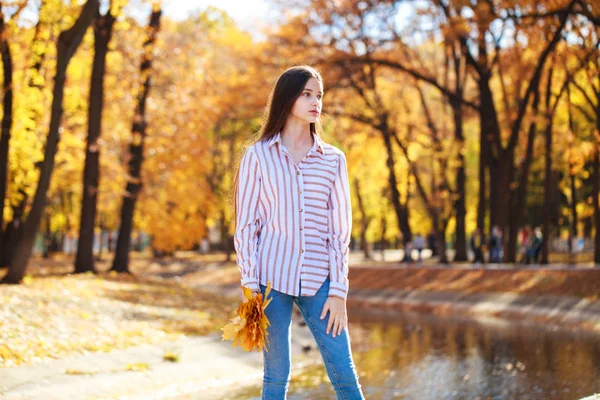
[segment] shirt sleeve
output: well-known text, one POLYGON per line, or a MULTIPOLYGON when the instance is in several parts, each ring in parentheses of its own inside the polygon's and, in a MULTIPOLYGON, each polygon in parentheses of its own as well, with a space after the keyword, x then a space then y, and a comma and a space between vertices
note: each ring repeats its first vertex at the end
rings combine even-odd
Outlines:
POLYGON ((245 153, 241 160, 239 169, 235 195, 236 203, 236 224, 234 236, 234 245, 236 252, 236 262, 241 274, 241 285, 252 290, 259 290, 259 283, 257 267, 257 251, 260 233, 261 221, 258 211, 259 195, 261 184, 260 171, 257 156, 250 147, 245 153))
POLYGON ((339 297, 346 300, 349 287, 348 275, 349 269, 349 245, 352 228, 352 214, 349 183, 346 159, 344 153, 341 153, 340 159, 328 203, 328 210, 329 216, 328 220, 330 245, 329 250, 329 259, 330 279, 329 296, 339 297))

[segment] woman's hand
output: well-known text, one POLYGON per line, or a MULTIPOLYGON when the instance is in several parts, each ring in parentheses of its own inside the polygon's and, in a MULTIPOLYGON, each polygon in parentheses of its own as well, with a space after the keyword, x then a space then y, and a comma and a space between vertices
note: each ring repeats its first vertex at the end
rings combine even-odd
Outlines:
MULTIPOLYGON (((245 296, 244 291, 242 288, 241 297, 241 298, 243 302, 247 301, 246 297, 245 296)), ((259 290, 253 290, 252 293, 252 297, 253 297, 257 296, 255 295, 262 292, 259 290)))
POLYGON ((329 296, 324 305, 322 313, 320 318, 324 319, 329 310, 329 318, 327 327, 326 334, 329 334, 330 330, 333 330, 333 336, 335 339, 336 335, 340 335, 343 330, 347 325, 347 321, 346 300, 338 297, 329 296))

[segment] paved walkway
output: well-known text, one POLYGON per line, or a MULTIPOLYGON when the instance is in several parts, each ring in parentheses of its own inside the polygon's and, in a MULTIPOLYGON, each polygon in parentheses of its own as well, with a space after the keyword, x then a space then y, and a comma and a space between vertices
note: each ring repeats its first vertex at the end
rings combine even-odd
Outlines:
MULTIPOLYGON (((93 353, 46 361, 37 365, 0 369, 0 398, 4 400, 69 400, 114 399, 143 400, 180 398, 204 400, 217 400, 246 386, 260 386, 262 382, 262 353, 254 352, 249 353, 231 345, 231 341, 222 341, 219 335, 192 337, 160 345, 146 345, 103 353, 93 353), (179 353, 179 362, 163 361, 166 352, 179 353), (128 371, 125 367, 138 363, 147 365, 147 369, 139 371, 128 371), (67 370, 75 370, 84 374, 68 374, 67 370)), ((293 373, 320 361, 320 356, 308 327, 293 323, 292 338, 293 373), (312 348, 305 352, 303 348, 312 348)), ((299 319, 294 315, 294 321, 299 319)))
POLYGON ((239 385, 260 383, 262 376, 262 355, 258 353, 247 353, 231 346, 231 342, 223 342, 216 336, 189 338, 163 345, 147 345, 104 353, 95 353, 48 361, 41 364, 0 370, 0 381, 4 395, 0 397, 7 400, 28 399, 42 399, 46 400, 61 399, 89 399, 112 398, 127 395, 129 399, 151 399, 168 398, 177 394, 198 392, 210 389, 215 396, 228 390, 233 382, 239 385), (180 362, 163 361, 163 355, 168 351, 180 352, 180 362), (126 366, 138 363, 147 364, 148 369, 139 371, 127 371, 126 366), (66 370, 76 370, 84 374, 67 374, 66 370))

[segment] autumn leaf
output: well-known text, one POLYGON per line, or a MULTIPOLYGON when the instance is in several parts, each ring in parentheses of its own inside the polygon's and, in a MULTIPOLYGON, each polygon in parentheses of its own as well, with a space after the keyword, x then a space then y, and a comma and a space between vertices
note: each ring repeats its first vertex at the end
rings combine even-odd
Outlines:
POLYGON ((253 296, 250 288, 243 287, 244 299, 236 311, 238 315, 228 324, 220 329, 223 331, 222 340, 233 340, 232 346, 240 345, 245 351, 249 351, 266 349, 266 344, 268 341, 268 333, 267 329, 270 323, 264 312, 264 311, 271 301, 268 297, 271 290, 271 282, 269 282, 263 299, 263 294, 259 293, 253 296))

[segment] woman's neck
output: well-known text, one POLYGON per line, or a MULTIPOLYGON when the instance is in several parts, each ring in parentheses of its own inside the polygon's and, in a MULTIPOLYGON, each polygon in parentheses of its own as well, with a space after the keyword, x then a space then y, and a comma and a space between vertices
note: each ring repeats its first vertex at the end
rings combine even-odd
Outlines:
POLYGON ((306 121, 296 121, 290 118, 286 123, 284 127, 281 132, 281 139, 283 143, 286 147, 294 149, 305 146, 313 144, 313 139, 310 133, 310 124, 307 124, 306 121))

